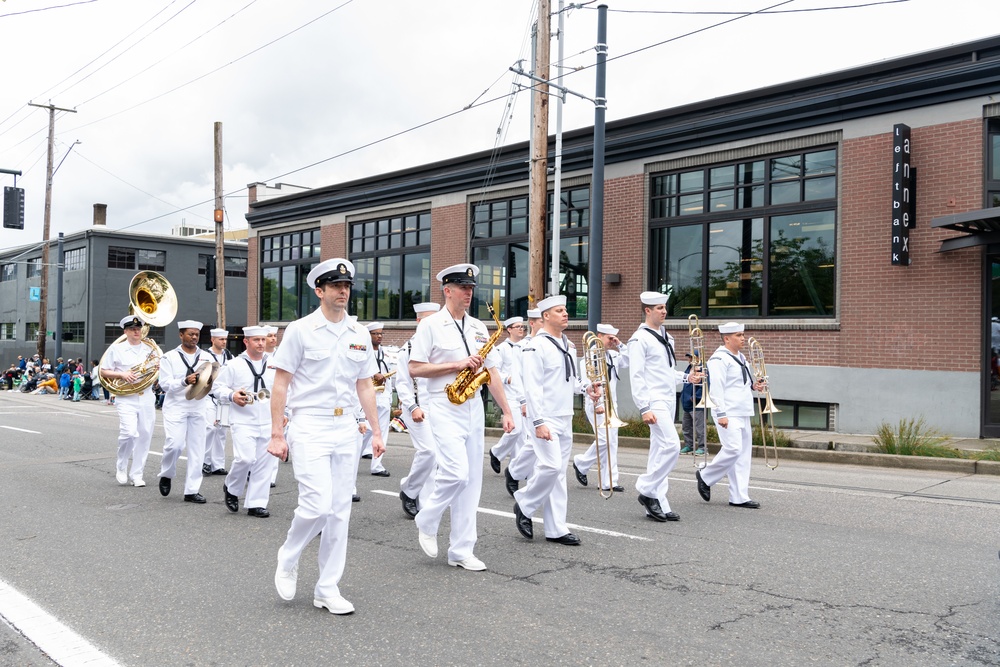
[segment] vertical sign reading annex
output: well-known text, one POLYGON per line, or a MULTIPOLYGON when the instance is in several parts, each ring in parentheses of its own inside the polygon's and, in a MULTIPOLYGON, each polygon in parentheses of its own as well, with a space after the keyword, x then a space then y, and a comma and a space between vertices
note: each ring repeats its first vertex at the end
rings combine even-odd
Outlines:
POLYGON ((896 124, 893 128, 893 155, 891 265, 910 266, 909 247, 909 233, 913 219, 913 187, 911 171, 911 150, 910 127, 904 124, 896 124))

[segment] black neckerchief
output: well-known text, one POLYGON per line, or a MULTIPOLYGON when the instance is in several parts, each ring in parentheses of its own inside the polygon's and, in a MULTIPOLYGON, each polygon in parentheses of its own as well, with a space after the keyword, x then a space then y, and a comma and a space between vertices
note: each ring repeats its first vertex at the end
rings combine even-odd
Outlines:
MULTIPOLYGON (((223 363, 228 360, 232 358, 231 352, 229 353, 228 349, 224 349, 221 355, 223 359, 223 363)), ((211 355, 216 362, 220 362, 218 356, 210 349, 206 352, 211 355)))
POLYGON ((666 349, 671 368, 676 364, 676 358, 672 346, 667 338, 661 335, 647 326, 642 328, 655 337, 666 349))
MULTIPOLYGON (((411 377, 414 394, 414 403, 418 408, 420 405, 419 400, 417 379, 411 377)), ((409 357, 412 352, 412 338, 407 341, 407 364, 409 361, 409 357)))
POLYGON ((464 323, 465 317, 467 317, 463 313, 461 325, 458 320, 453 320, 456 326, 459 331, 464 345, 468 355, 472 354, 465 336, 464 323))
POLYGON ((376 356, 377 366, 380 373, 388 373, 388 366, 384 358, 384 354, 381 344, 376 352, 376 356))
POLYGON ((186 359, 185 354, 182 349, 177 350, 183 363, 187 370, 187 375, 195 373, 195 367, 197 366, 200 359, 200 349, 197 353, 196 358, 193 365, 188 365, 186 359))
POLYGON ((612 355, 611 355, 610 351, 607 351, 606 354, 607 365, 609 374, 613 373, 616 380, 620 379, 617 369, 614 364, 612 355))
POLYGON ((737 362, 741 368, 742 377, 744 386, 748 381, 748 379, 753 379, 753 375, 745 364, 741 361, 739 357, 726 350, 723 351, 737 362))
POLYGON ((569 341, 564 337, 561 338, 566 342, 566 348, 564 349, 551 334, 545 336, 559 351, 562 354, 564 362, 565 377, 565 381, 569 382, 571 377, 576 377, 576 366, 574 357, 569 354, 569 341))
POLYGON ((258 392, 261 389, 267 389, 263 376, 266 371, 267 365, 267 358, 265 355, 262 360, 262 365, 260 373, 257 372, 251 360, 247 357, 244 358, 254 378, 254 393, 258 392))

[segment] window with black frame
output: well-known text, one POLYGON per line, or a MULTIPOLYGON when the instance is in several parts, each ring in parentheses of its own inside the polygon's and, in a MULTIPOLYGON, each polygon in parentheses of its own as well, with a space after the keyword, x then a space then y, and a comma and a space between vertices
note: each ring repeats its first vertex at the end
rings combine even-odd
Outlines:
MULTIPOLYGON (((529 263, 528 246, 528 197, 522 196, 473 204, 471 208, 471 261, 481 269, 472 310, 479 319, 490 319, 485 305, 487 299, 495 307, 501 320, 515 316, 526 316, 528 308, 529 263)), ((567 308, 571 318, 578 319, 587 317, 587 284, 589 268, 589 186, 565 189, 561 192, 559 293, 567 296, 567 308)), ((547 201, 546 286, 551 281, 551 224, 554 204, 553 193, 549 191, 547 201)))
POLYGON ((386 320, 415 320, 414 304, 431 300, 430 279, 431 212, 420 212, 359 222, 349 223, 349 258, 355 267, 355 278, 349 311, 363 321, 386 320))
POLYGON ((671 294, 667 310, 671 317, 701 316, 733 319, 763 317, 831 317, 835 315, 837 156, 836 148, 821 149, 651 176, 650 239, 651 289, 671 294))
POLYGON ((65 251, 64 256, 64 267, 65 271, 81 270, 86 268, 87 247, 82 247, 65 251))
POLYGON ((259 237, 260 248, 261 278, 259 313, 261 321, 292 321, 312 312, 318 305, 318 300, 313 289, 307 285, 307 277, 310 270, 320 262, 320 232, 318 228, 313 230, 301 231, 272 236, 259 237))
POLYGON ((987 200, 986 207, 1000 207, 1000 119, 990 119, 987 124, 987 175, 986 180, 987 200))

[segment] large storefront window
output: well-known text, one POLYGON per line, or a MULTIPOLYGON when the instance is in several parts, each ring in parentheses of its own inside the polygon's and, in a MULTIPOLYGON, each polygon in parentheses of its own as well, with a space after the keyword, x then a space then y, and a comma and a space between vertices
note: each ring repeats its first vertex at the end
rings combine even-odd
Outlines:
POLYGON ((260 238, 261 282, 260 319, 264 321, 291 321, 307 314, 318 306, 318 300, 313 289, 309 287, 306 280, 308 273, 320 260, 320 231, 316 229, 260 238))
POLYGON ((350 258, 356 269, 355 284, 350 309, 361 321, 415 319, 414 304, 430 300, 430 254, 431 216, 429 212, 354 223, 350 224, 350 258))
POLYGON ((669 294, 668 315, 685 318, 692 314, 707 317, 730 318, 835 316, 836 180, 837 151, 833 148, 654 176, 651 180, 650 222, 651 288, 669 294))

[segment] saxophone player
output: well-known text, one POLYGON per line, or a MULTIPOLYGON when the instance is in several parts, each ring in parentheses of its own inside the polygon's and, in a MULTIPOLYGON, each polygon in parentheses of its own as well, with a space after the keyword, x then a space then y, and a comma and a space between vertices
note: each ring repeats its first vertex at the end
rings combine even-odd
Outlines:
MULTIPOLYGON (((440 271, 436 277, 441 283, 446 306, 421 321, 412 340, 408 368, 412 378, 427 378, 427 419, 436 440, 437 468, 430 498, 415 517, 419 545, 427 556, 435 559, 438 553, 437 532, 444 511, 451 508, 451 530, 447 561, 449 565, 475 571, 486 570, 486 565, 473 554, 477 538, 477 511, 481 490, 484 450, 484 403, 475 396, 457 404, 449 400, 446 388, 462 372, 496 368, 497 353, 488 351, 495 342, 482 322, 467 314, 480 270, 472 264, 458 264, 440 271)), ((506 432, 513 430, 513 420, 498 373, 491 373, 488 386, 503 415, 503 427, 506 432)))
MULTIPOLYGON (((384 435, 389 433, 392 398, 392 385, 389 377, 395 368, 396 363, 386 355, 385 346, 382 345, 384 324, 380 322, 371 322, 365 326, 370 333, 377 366, 377 371, 373 378, 375 384, 381 386, 381 391, 376 390, 376 401, 380 431, 384 435)), ((372 444, 373 430, 366 430, 363 439, 361 458, 371 460, 370 469, 371 476, 389 477, 390 473, 381 462, 384 455, 372 456, 372 444)))

